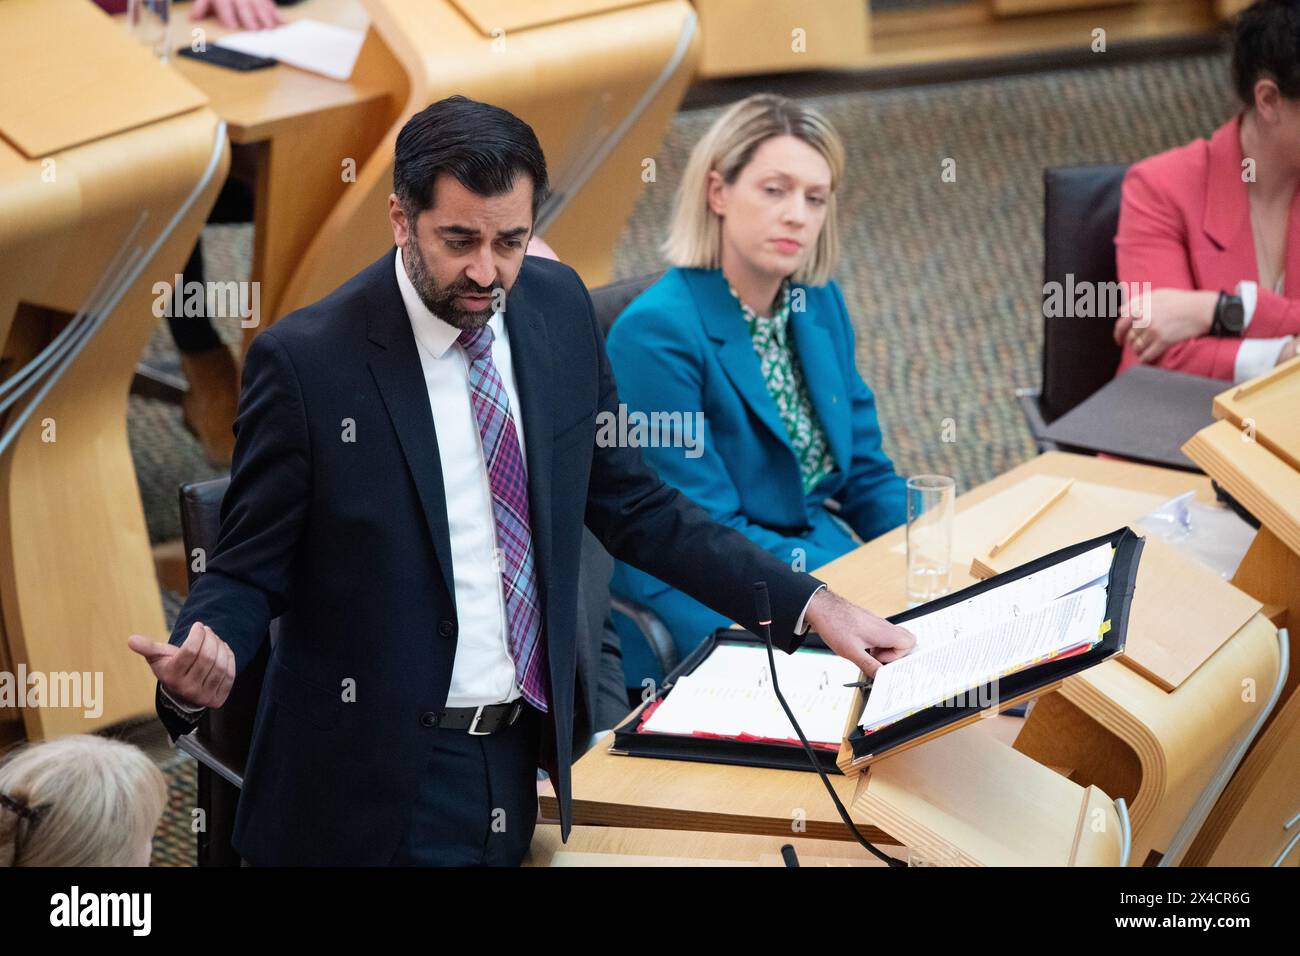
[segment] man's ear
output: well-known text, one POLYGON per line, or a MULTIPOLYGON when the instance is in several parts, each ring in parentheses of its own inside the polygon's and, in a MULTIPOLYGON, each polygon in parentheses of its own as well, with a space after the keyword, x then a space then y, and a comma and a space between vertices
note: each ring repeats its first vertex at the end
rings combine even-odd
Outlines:
POLYGON ((390 224, 392 228, 395 246, 405 247, 409 236, 409 224, 404 207, 395 194, 391 194, 388 198, 390 224))

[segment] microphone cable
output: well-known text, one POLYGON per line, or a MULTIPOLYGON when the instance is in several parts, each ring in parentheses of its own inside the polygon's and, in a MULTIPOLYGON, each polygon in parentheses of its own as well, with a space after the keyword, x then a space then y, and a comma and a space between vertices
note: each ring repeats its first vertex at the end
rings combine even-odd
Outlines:
POLYGON ((756 615, 764 636, 774 692, 787 717, 794 728, 811 764, 818 774, 845 825, 861 845, 873 855, 890 867, 907 867, 906 862, 885 853, 866 840, 844 806, 834 789, 792 711, 780 690, 770 630, 771 620, 770 602, 766 582, 762 581, 753 584, 756 615))

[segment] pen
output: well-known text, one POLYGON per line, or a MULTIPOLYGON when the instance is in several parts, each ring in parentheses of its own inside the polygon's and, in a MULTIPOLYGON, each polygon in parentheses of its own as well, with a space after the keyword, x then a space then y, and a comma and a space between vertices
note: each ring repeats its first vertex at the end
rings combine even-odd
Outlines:
POLYGON ((847 683, 843 685, 845 688, 868 689, 872 687, 873 680, 864 680, 855 682, 847 683))

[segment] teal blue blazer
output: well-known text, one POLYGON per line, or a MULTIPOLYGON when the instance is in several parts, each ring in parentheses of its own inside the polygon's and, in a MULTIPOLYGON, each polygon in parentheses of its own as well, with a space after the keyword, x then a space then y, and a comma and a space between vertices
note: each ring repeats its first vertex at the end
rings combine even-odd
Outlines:
MULTIPOLYGON (((856 369, 853 327, 842 295, 834 281, 824 286, 792 285, 792 296, 804 295, 804 311, 791 310, 790 331, 813 405, 838 467, 807 495, 803 491, 798 462, 776 404, 767 389, 750 333, 720 270, 673 268, 631 303, 616 320, 606 342, 621 401, 633 412, 703 412, 703 430, 697 447, 642 447, 642 453, 663 479, 696 501, 716 520, 735 529, 795 568, 811 571, 857 546, 846 525, 865 542, 905 522, 905 484, 884 452, 874 396, 856 369), (828 499, 838 504, 838 515, 825 503, 828 499)), ((619 563, 611 580, 614 593, 648 606, 665 621, 681 653, 687 653, 727 620, 640 570, 619 563)), ((624 650, 628 686, 635 686, 642 675, 630 648, 624 650)))

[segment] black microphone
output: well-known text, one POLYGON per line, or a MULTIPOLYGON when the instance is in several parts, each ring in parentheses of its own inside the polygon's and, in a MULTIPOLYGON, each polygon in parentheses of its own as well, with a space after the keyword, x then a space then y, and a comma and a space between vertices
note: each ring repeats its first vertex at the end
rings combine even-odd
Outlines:
POLYGON ((771 619, 770 601, 767 586, 765 580, 753 584, 755 607, 758 624, 763 627, 770 627, 771 619))
MULTIPOLYGON (((904 861, 885 854, 864 838, 840 800, 793 713, 780 690, 770 629, 771 621, 770 601, 766 581, 760 581, 753 584, 756 619, 765 640, 774 693, 795 731, 812 766, 818 773, 842 820, 860 844, 881 861, 892 867, 903 867, 907 865, 904 861)), ((794 854, 793 847, 789 845, 781 849, 784 857, 787 847, 791 853, 786 858, 787 866, 791 865, 790 859, 794 854)))
POLYGON ((790 844, 785 844, 780 849, 781 855, 787 868, 799 868, 800 864, 794 847, 790 844))

